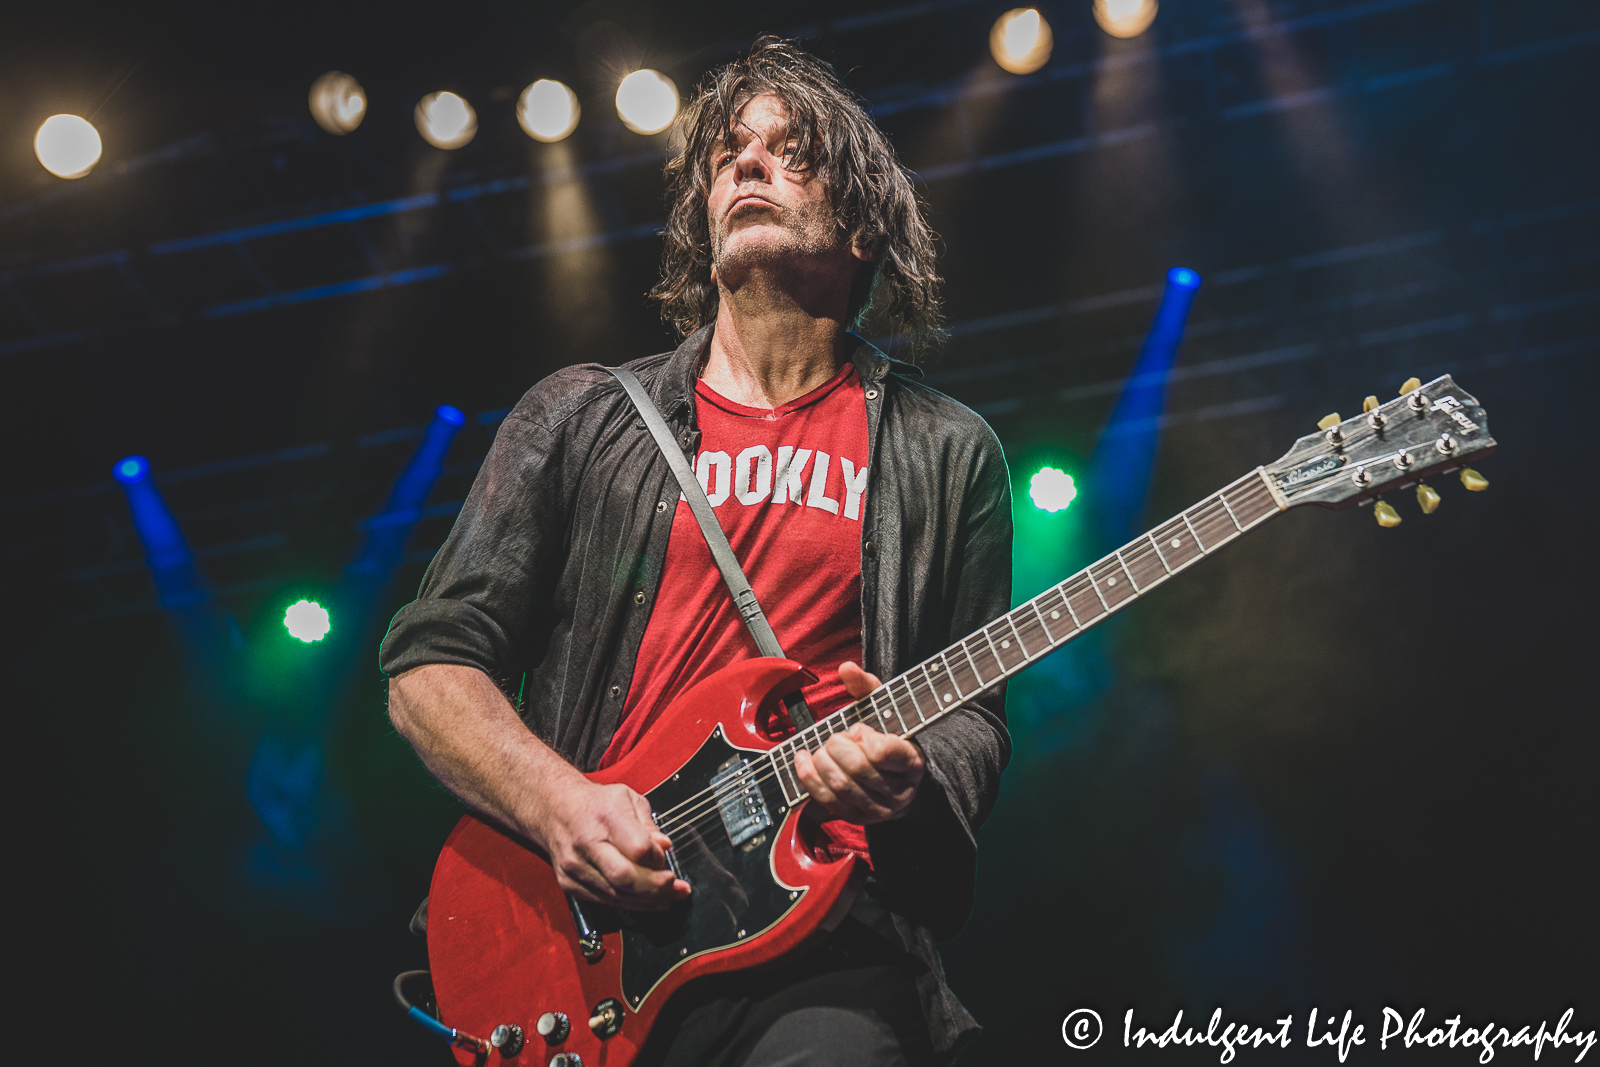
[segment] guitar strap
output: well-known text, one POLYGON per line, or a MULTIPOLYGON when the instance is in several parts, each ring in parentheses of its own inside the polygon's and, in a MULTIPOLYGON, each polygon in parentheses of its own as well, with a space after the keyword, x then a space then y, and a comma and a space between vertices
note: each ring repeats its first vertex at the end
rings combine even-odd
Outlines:
MULTIPOLYGON (((725 534, 703 489, 663 417, 636 376, 623 368, 607 368, 622 385, 675 475, 736 606, 763 657, 787 658, 725 534)), ((790 720, 799 730, 811 726, 814 720, 801 694, 797 691, 783 698, 790 720)))

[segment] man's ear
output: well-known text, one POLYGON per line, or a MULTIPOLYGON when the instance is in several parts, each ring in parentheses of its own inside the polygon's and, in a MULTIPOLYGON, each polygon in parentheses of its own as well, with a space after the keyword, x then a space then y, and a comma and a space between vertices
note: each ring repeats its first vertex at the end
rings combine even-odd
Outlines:
POLYGON ((864 262, 875 262, 878 258, 876 249, 865 247, 853 240, 851 241, 850 250, 853 257, 864 262))

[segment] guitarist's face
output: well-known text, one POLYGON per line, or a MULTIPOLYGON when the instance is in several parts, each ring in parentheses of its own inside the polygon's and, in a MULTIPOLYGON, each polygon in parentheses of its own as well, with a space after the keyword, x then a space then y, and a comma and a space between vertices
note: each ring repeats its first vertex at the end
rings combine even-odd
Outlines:
POLYGON ((848 280, 865 255, 853 248, 840 228, 825 184, 812 167, 792 166, 797 145, 789 134, 789 109, 779 97, 769 93, 753 97, 737 115, 731 132, 713 145, 709 160, 708 224, 711 237, 713 279, 726 288, 738 289, 755 269, 789 268, 807 275, 836 273, 848 280))

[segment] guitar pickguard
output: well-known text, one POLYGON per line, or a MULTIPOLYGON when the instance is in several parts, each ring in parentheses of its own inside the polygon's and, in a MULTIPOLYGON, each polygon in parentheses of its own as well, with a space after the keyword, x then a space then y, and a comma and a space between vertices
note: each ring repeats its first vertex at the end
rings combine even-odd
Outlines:
MULTIPOLYGON (((775 776, 758 784, 760 797, 775 826, 751 836, 746 823, 734 824, 742 843, 735 845, 720 806, 703 800, 696 804, 706 812, 692 827, 672 831, 676 864, 694 889, 689 898, 663 913, 628 913, 619 917, 622 938, 621 983, 628 1006, 637 1008, 661 980, 677 966, 697 956, 751 940, 780 920, 804 896, 805 887, 785 885, 776 875, 771 858, 777 828, 789 809, 775 776)), ((765 753, 731 746, 719 727, 675 774, 645 795, 654 812, 664 814, 708 788, 712 779, 735 758, 759 759, 765 753)))

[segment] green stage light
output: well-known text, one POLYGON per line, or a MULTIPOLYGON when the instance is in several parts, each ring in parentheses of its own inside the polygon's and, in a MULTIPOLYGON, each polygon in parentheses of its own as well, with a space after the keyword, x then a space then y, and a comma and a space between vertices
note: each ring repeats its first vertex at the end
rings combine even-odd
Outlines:
POLYGON ((1058 468, 1046 466, 1033 475, 1030 481, 1029 495, 1037 508, 1052 513, 1065 510, 1077 496, 1077 489, 1071 476, 1058 468))
POLYGON ((302 599, 289 607, 286 611, 283 622, 291 636, 305 643, 320 641, 331 629, 330 618, 326 609, 314 602, 302 599))

